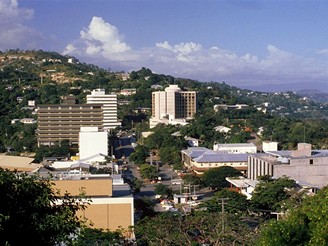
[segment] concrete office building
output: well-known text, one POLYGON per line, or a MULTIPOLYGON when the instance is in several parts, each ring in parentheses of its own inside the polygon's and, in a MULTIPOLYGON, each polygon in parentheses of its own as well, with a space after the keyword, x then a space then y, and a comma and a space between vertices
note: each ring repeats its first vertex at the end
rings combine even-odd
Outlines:
POLYGON ((150 120, 150 127, 153 127, 160 123, 169 124, 187 124, 186 120, 193 118, 196 112, 197 108, 197 95, 196 91, 183 91, 176 85, 170 85, 163 91, 157 91, 152 93, 152 116, 150 120))
POLYGON ((105 94, 105 90, 103 89, 96 89, 91 92, 91 95, 87 95, 87 104, 100 104, 102 105, 103 113, 103 129, 106 130, 114 129, 115 128, 121 126, 121 124, 118 120, 117 115, 117 95, 115 94, 105 94))
POLYGON ((269 175, 277 178, 279 177, 286 176, 297 181, 301 184, 317 188, 321 188, 324 186, 328 185, 328 150, 312 150, 311 144, 299 143, 297 150, 287 151, 268 151, 265 153, 250 155, 248 158, 248 179, 255 180, 260 176, 269 175))
POLYGON ((80 128, 86 126, 93 126, 103 129, 103 110, 101 104, 76 104, 75 96, 68 96, 63 98, 63 100, 61 104, 38 105, 37 116, 38 114, 38 121, 37 138, 38 146, 45 145, 53 145, 63 140, 68 140, 72 144, 79 144, 79 136, 80 128))

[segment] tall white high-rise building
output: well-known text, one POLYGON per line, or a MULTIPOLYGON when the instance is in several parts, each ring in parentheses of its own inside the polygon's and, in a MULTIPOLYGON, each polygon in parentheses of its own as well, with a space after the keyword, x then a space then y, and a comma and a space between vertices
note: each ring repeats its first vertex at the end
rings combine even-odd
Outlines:
POLYGON ((157 91, 152 93, 152 117, 150 120, 150 127, 154 127, 157 123, 172 124, 187 124, 186 120, 193 118, 196 112, 197 108, 197 95, 196 91, 183 91, 176 85, 170 85, 163 91, 157 91))
POLYGON ((105 94, 105 90, 103 89, 96 89, 91 92, 91 95, 87 95, 87 104, 102 104, 103 106, 103 126, 104 130, 109 130, 121 126, 121 123, 118 121, 117 116, 117 95, 115 94, 105 94))

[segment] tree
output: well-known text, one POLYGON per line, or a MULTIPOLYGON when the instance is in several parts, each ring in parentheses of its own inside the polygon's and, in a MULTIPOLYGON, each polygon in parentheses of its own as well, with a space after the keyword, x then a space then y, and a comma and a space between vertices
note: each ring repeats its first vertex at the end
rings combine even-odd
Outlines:
POLYGON ((80 233, 77 239, 73 241, 72 240, 72 245, 76 246, 95 245, 103 246, 108 245, 133 245, 131 242, 131 244, 125 239, 123 235, 123 231, 118 230, 116 231, 106 231, 101 229, 89 228, 83 228, 80 233))
POLYGON ((174 164, 182 162, 181 161, 180 149, 179 149, 174 146, 170 146, 172 147, 164 147, 160 148, 159 153, 160 158, 162 162, 170 164, 174 164))
POLYGON ((202 206, 207 208, 209 211, 214 212, 221 212, 222 210, 222 205, 219 200, 219 198, 229 198, 225 201, 225 211, 226 211, 233 214, 242 213, 246 211, 249 203, 246 196, 234 191, 226 190, 228 189, 223 189, 223 190, 216 192, 212 198, 204 203, 202 206))
POLYGON ((328 210, 328 187, 326 186, 315 195, 306 197, 300 206, 292 209, 287 212, 286 217, 278 221, 274 220, 270 221, 267 225, 263 226, 260 231, 260 237, 256 245, 328 245, 328 215, 326 211, 328 210))
POLYGON ((222 189, 228 187, 229 187, 229 183, 226 181, 226 177, 231 177, 242 176, 241 172, 229 166, 222 166, 224 167, 214 168, 210 169, 204 172, 202 179, 205 185, 213 189, 222 189))
POLYGON ((264 177, 256 186, 252 196, 251 201, 253 208, 258 209, 264 210, 281 211, 281 202, 289 198, 290 194, 287 189, 296 188, 296 182, 286 177, 282 177, 277 179, 273 179, 270 177, 264 177))
POLYGON ((154 191, 156 195, 159 195, 171 198, 173 198, 172 194, 173 194, 172 188, 171 190, 168 186, 161 183, 158 184, 156 184, 155 189, 154 191))
POLYGON ((136 165, 140 165, 145 163, 147 158, 149 154, 149 150, 146 146, 142 145, 137 145, 134 152, 130 155, 129 160, 133 161, 136 165))
POLYGON ((157 171, 156 167, 148 164, 144 164, 140 166, 140 173, 142 178, 151 180, 157 177, 157 171))
POLYGON ((76 212, 80 209, 84 209, 85 206, 80 199, 71 198, 68 193, 63 197, 59 197, 59 192, 53 189, 51 181, 39 177, 16 172, 11 172, 7 170, 0 169, 0 245, 21 245, 23 241, 25 245, 54 245, 69 240, 72 235, 77 232, 77 229, 83 226, 83 222, 76 216, 76 212), (61 203, 57 203, 60 199, 61 203))
POLYGON ((182 177, 184 184, 198 185, 201 186, 203 185, 202 182, 201 178, 195 175, 191 174, 185 174, 187 175, 183 175, 182 177))
POLYGON ((146 217, 138 222, 135 228, 135 231, 138 245, 219 245, 251 245, 256 235, 251 227, 249 226, 237 216, 230 214, 226 214, 223 221, 222 213, 197 212, 189 214, 187 216, 170 212, 164 212, 152 217, 146 217), (226 230, 222 231, 222 224, 224 220, 226 230))

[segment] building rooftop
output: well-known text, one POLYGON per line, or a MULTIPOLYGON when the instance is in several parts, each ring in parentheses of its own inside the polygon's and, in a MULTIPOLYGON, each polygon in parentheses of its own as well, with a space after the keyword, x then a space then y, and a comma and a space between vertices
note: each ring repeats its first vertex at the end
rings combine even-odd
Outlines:
POLYGON ((11 156, 3 154, 0 154, 0 168, 7 169, 8 169, 12 171, 16 169, 18 171, 25 171, 30 172, 28 171, 33 171, 43 166, 40 164, 33 163, 34 159, 35 158, 16 156, 11 156))
MULTIPOLYGON (((266 153, 272 156, 279 157, 283 157, 293 159, 297 159, 307 157, 305 156, 300 156, 296 157, 292 155, 293 151, 281 150, 279 151, 267 151, 266 153)), ((328 157, 328 150, 312 150, 311 152, 311 156, 308 157, 310 158, 315 158, 324 157, 328 157)))
POLYGON ((255 147, 255 144, 253 143, 219 143, 217 144, 221 147, 235 147, 233 148, 240 147, 255 147))
POLYGON ((199 162, 247 162, 249 154, 231 154, 225 151, 207 151, 195 158, 194 157, 194 161, 199 162))
POLYGON ((190 147, 187 149, 181 151, 192 158, 195 158, 199 156, 205 152, 210 150, 204 147, 190 147))
POLYGON ((204 147, 191 147, 187 149, 182 151, 184 153, 197 162, 247 162, 249 154, 231 154, 226 151, 216 151, 210 150, 204 147))

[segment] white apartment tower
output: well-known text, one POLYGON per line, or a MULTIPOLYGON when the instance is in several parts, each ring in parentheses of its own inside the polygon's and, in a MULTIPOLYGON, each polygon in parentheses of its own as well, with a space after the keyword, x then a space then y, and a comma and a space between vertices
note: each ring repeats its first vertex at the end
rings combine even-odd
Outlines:
POLYGON ((150 121, 150 127, 154 127, 157 123, 174 124, 186 124, 186 120, 192 119, 196 112, 197 106, 197 98, 196 91, 183 91, 176 85, 170 85, 163 91, 157 91, 152 93, 152 117, 150 121))
POLYGON ((103 89, 96 89, 91 92, 91 95, 87 95, 87 104, 102 104, 103 106, 103 126, 104 130, 109 130, 121 126, 121 123, 118 121, 117 116, 117 95, 115 94, 105 94, 105 90, 103 89))

